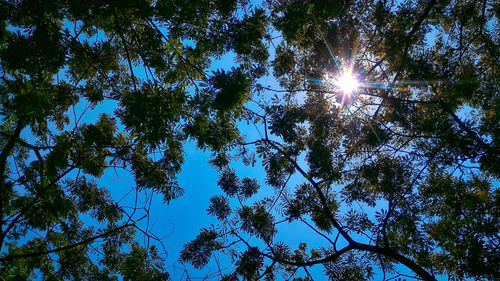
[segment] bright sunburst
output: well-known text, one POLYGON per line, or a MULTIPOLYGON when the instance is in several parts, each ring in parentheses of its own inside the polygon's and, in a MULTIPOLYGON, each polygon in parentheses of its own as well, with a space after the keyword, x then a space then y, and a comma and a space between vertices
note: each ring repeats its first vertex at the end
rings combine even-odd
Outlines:
POLYGON ((359 86, 359 82, 355 76, 353 75, 351 67, 341 73, 337 79, 336 78, 335 84, 338 88, 338 89, 342 91, 344 95, 351 95, 359 86))

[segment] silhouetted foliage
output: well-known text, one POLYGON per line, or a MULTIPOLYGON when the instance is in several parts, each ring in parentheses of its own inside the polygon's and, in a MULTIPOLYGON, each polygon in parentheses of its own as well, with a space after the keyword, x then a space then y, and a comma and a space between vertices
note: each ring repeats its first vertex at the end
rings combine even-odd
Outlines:
POLYGON ((499 101, 499 5, 492 1, 378 1, 266 1, 265 6, 272 28, 274 54, 269 62, 279 86, 255 84, 252 103, 244 103, 246 120, 257 128, 257 133, 240 139, 232 153, 215 154, 212 163, 220 171, 219 185, 227 197, 213 197, 209 213, 220 219, 217 240, 225 246, 220 251, 227 254, 227 247, 237 252, 233 271, 225 277, 229 280, 312 278, 308 269, 320 266, 327 277, 333 280, 361 280, 411 278, 434 280, 441 274, 452 280, 492 280, 500 277, 499 203, 500 132, 499 101), (240 160, 248 165, 256 164, 245 159, 256 154, 266 173, 265 186, 242 197, 244 178, 231 162, 240 160), (358 76, 360 86, 348 96, 329 78, 340 75, 348 68, 358 76), (286 242, 290 232, 288 223, 314 236, 294 249, 286 242), (319 238, 324 244, 309 250, 306 242, 318 245, 319 238), (405 266, 416 276, 401 273, 405 266))

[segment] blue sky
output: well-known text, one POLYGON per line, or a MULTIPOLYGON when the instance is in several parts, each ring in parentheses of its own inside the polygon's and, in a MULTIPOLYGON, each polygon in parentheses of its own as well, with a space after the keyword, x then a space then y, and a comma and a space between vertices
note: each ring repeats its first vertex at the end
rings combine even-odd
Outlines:
MULTIPOLYGON (((173 280, 184 280, 186 276, 182 269, 186 265, 190 277, 204 277, 217 271, 217 262, 214 260, 201 270, 196 270, 188 264, 184 265, 178 261, 180 252, 184 244, 194 239, 202 228, 207 228, 218 223, 215 218, 207 215, 210 196, 224 194, 217 185, 218 175, 217 171, 207 164, 211 153, 197 149, 195 141, 188 141, 185 145, 185 162, 178 177, 179 185, 185 190, 182 197, 172 200, 167 205, 160 194, 154 194, 150 209, 149 220, 142 220, 139 225, 157 236, 162 237, 162 241, 168 254, 165 263, 173 280)), ((134 202, 135 193, 130 191, 134 186, 134 180, 131 174, 123 170, 108 169, 98 182, 101 187, 109 188, 114 199, 119 200, 121 205, 132 206, 134 202)), ((276 239, 287 243, 293 249, 297 248, 300 242, 307 242, 310 248, 323 245, 323 239, 299 222, 288 224, 282 224, 278 235, 276 239)), ((260 193, 256 197, 261 198, 272 193, 272 188, 264 185, 265 173, 258 160, 254 167, 244 165, 240 162, 231 163, 231 168, 235 169, 240 178, 246 177, 257 178, 261 187, 260 193)), ((111 115, 116 107, 116 102, 104 102, 92 110, 86 112, 81 122, 92 123, 96 121, 99 114, 105 112, 111 115)), ((222 69, 229 69, 237 65, 233 54, 229 53, 212 63, 211 70, 222 69)), ((251 140, 259 137, 256 129, 241 122, 242 133, 251 140)), ((223 273, 230 273, 234 268, 229 258, 223 255, 217 255, 220 259, 220 268, 230 267, 223 273)), ((263 78, 260 82, 265 85, 274 88, 280 88, 272 76, 263 78)), ((293 187, 304 180, 296 174, 289 182, 288 186, 293 187)), ((82 102, 75 108, 77 117, 84 110, 86 103, 82 102)), ((139 78, 144 79, 144 71, 138 68, 133 71, 139 78)), ((319 266, 309 271, 314 275, 321 274, 319 266)), ((152 193, 148 191, 145 195, 143 191, 139 197, 143 200, 152 193)), ((146 242, 144 236, 139 233, 138 237, 141 242, 146 242)), ((246 247, 241 245, 239 250, 244 251, 246 247)), ((150 240, 152 244, 159 246, 157 242, 150 240)), ((258 243, 255 238, 251 242, 258 243)), ((141 217, 140 213, 136 217, 141 217)), ((299 272, 299 276, 304 274, 299 272)))

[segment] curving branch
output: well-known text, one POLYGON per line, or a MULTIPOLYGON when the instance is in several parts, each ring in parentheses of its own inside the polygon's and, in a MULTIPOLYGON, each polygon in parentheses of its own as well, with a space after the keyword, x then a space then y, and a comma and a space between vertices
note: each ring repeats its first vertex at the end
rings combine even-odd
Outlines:
POLYGON ((382 255, 391 258, 400 263, 404 265, 420 276, 423 280, 430 281, 437 281, 435 277, 429 273, 415 262, 407 257, 389 248, 385 247, 381 247, 365 244, 354 242, 353 245, 353 249, 366 251, 382 255))
POLYGON ((267 138, 263 140, 268 143, 275 149, 279 151, 299 172, 303 177, 309 181, 318 194, 325 213, 334 226, 337 230, 348 243, 354 242, 350 236, 343 228, 333 215, 332 210, 330 210, 328 202, 318 183, 315 182, 314 179, 309 176, 292 157, 278 146, 271 140, 267 138))
POLYGON ((425 269, 409 258, 391 249, 386 245, 382 247, 365 244, 354 241, 352 238, 338 222, 333 215, 332 211, 329 209, 326 197, 319 186, 300 166, 292 157, 271 140, 267 138, 260 140, 269 144, 286 158, 309 183, 314 187, 317 192, 324 210, 329 219, 342 237, 347 240, 348 245, 330 256, 317 260, 304 262, 300 262, 285 260, 262 252, 263 256, 264 256, 281 263, 296 266, 309 266, 322 263, 334 261, 343 254, 351 250, 358 250, 370 252, 382 255, 391 258, 407 267, 420 276, 423 280, 430 281, 436 281, 435 277, 426 271, 425 269))
POLYGON ((80 246, 89 244, 94 241, 98 239, 106 237, 120 230, 130 226, 134 226, 137 221, 132 223, 125 224, 121 226, 105 232, 99 235, 94 236, 76 243, 62 247, 57 248, 50 250, 36 252, 21 254, 8 255, 0 258, 0 263, 2 263, 13 260, 18 259, 28 258, 42 256, 74 248, 80 246))

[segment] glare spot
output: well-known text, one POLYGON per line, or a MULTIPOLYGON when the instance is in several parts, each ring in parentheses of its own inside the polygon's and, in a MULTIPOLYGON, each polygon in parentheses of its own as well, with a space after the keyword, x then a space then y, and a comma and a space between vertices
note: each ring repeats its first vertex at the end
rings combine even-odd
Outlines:
POLYGON ((336 79, 335 84, 338 88, 340 90, 345 94, 349 95, 356 90, 359 86, 359 82, 356 78, 352 73, 352 70, 349 68, 340 74, 340 76, 336 79))

